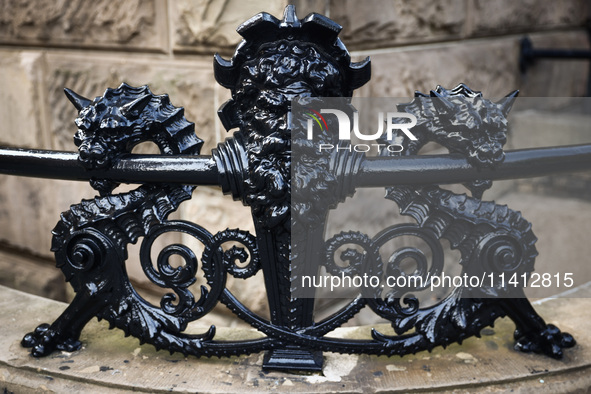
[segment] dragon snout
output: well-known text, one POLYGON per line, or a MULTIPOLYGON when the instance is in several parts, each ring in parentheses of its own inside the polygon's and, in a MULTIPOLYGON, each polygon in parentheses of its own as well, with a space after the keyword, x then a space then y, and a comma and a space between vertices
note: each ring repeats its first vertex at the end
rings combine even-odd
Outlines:
POLYGON ((103 143, 99 142, 85 141, 79 147, 79 160, 86 168, 90 169, 94 169, 103 168, 108 166, 110 161, 107 155, 107 148, 103 143))
POLYGON ((502 144, 498 143, 491 143, 487 142, 482 144, 477 148, 476 153, 476 158, 479 163, 486 166, 493 165, 497 164, 503 161, 505 157, 503 150, 502 144))

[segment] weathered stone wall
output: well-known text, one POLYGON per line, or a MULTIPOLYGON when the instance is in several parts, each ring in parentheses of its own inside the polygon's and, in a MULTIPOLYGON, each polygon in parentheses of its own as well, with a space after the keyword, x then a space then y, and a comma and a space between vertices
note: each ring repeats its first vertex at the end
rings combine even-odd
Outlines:
MULTIPOLYGON (((187 118, 195 122, 198 135, 206 141, 203 152, 207 153, 228 135, 217 119, 216 110, 230 95, 215 83, 212 70, 212 54, 217 51, 229 57, 240 38, 234 30, 242 21, 263 10, 280 17, 287 0, 250 1, 228 0, 128 0, 121 2, 106 0, 0 0, 0 145, 66 150, 74 150, 72 139, 76 112, 61 91, 66 86, 85 96, 94 97, 124 81, 133 85, 148 84, 155 93, 168 93, 174 105, 185 107, 187 118)), ((408 97, 416 90, 427 92, 438 84, 451 88, 461 81, 491 97, 498 97, 519 88, 522 96, 579 96, 585 93, 588 71, 587 62, 540 61, 523 76, 518 69, 519 39, 528 34, 536 46, 571 48, 589 48, 588 38, 584 26, 588 19, 588 3, 584 0, 564 0, 559 2, 524 0, 370 0, 299 0, 295 2, 300 18, 313 11, 326 14, 344 27, 341 37, 356 59, 372 56, 372 81, 357 93, 362 96, 385 96, 408 97)), ((51 229, 67 206, 95 193, 84 183, 30 179, 0 176, 0 242, 50 260, 51 229)), ((178 216, 201 223, 212 232, 231 227, 251 228, 248 210, 213 188, 200 188, 192 201, 184 204, 178 216)))

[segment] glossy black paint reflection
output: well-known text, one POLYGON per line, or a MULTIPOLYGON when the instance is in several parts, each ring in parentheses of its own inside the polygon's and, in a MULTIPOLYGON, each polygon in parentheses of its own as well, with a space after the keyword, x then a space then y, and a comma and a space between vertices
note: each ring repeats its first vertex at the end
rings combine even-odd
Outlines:
POLYGON ((88 181, 93 178, 107 178, 122 183, 176 183, 196 185, 220 185, 219 174, 214 158, 210 156, 178 155, 173 156, 128 154, 120 156, 117 162, 105 169, 87 170, 78 162, 78 153, 30 149, 16 149, 0 147, 0 173, 17 176, 21 176, 78 181, 88 181))
MULTIPOLYGON (((494 180, 504 180, 543 176, 555 173, 581 171, 591 169, 591 144, 505 151, 506 159, 494 168, 479 169, 471 165, 466 158, 458 154, 442 155, 426 155, 390 158, 380 157, 364 157, 356 168, 357 173, 352 181, 356 187, 384 187, 395 184, 411 184, 415 185, 463 183, 482 178, 494 180)), ((94 177, 108 178, 125 184, 161 182, 197 185, 213 185, 220 186, 225 183, 220 178, 219 171, 225 164, 217 165, 214 156, 190 156, 130 155, 124 156, 113 166, 105 170, 88 171, 81 167, 76 153, 44 150, 4 148, 0 146, 0 173, 9 175, 78 181, 87 181, 94 177)))
MULTIPOLYGON (((166 95, 154 96, 147 87, 120 86, 91 101, 67 89, 65 94, 79 112, 75 140, 79 153, 0 149, 0 173, 88 181, 101 195, 72 206, 61 217, 52 234, 57 264, 77 293, 73 301, 53 324, 41 324, 21 341, 37 358, 58 350, 74 351, 80 348, 79 334, 87 322, 94 316, 159 349, 197 356, 225 356, 268 351, 262 368, 289 370, 321 370, 323 351, 383 355, 402 355, 427 350, 476 336, 499 317, 508 316, 516 323, 516 349, 558 357, 575 344, 573 337, 544 322, 519 289, 509 289, 500 282, 483 289, 459 287, 433 306, 423 307, 409 292, 416 289, 386 289, 388 294, 362 290, 341 309, 321 321, 314 320, 314 299, 296 296, 298 276, 318 273, 322 267, 334 275, 356 276, 368 271, 376 275, 405 275, 400 265, 404 257, 413 256, 418 261, 416 275, 436 275, 443 268, 442 238, 460 251, 462 270, 472 274, 491 268, 527 274, 533 270, 536 238, 529 223, 519 213, 481 198, 494 179, 507 179, 591 168, 591 145, 503 152, 507 116, 517 92, 494 104, 463 84, 451 89, 437 87, 427 95, 421 94, 398 109, 421 116, 460 115, 460 106, 500 121, 478 128, 451 122, 425 122, 417 128, 418 141, 404 148, 404 156, 367 157, 342 150, 325 159, 308 150, 304 161, 292 162, 292 144, 303 143, 291 120, 290 101, 296 97, 348 96, 370 79, 370 59, 355 64, 337 36, 342 27, 318 13, 298 19, 293 6, 288 6, 282 20, 261 12, 237 29, 244 39, 231 60, 214 57, 215 80, 232 91, 232 99, 219 109, 221 121, 227 129, 239 129, 208 156, 199 155, 202 141, 194 135, 194 125, 185 119, 183 109, 174 107, 166 95), (416 222, 391 225, 372 237, 357 231, 325 235, 327 212, 360 187, 386 187, 386 197, 416 222), (214 234, 195 223, 167 219, 169 214, 190 197, 196 185, 214 185, 251 208, 256 234, 232 228, 214 234), (237 316, 265 335, 262 339, 231 341, 217 340, 215 326, 198 335, 183 333, 189 323, 207 315, 220 301, 237 316), (326 335, 356 315, 364 306, 391 322, 396 335, 386 335, 373 329, 371 338, 357 340, 336 338, 326 335), (269 320, 254 313, 226 287, 227 276, 247 280, 262 270, 271 315, 269 320), (126 274, 127 247, 140 241, 140 264, 149 281, 169 291, 156 306, 139 297, 126 274), (379 248, 392 239, 413 235, 430 247, 431 265, 427 264, 425 254, 416 247, 403 247, 382 262, 379 248), (151 253, 157 237, 170 232, 180 232, 203 245, 201 255, 184 244, 167 245, 159 254, 151 253), (350 265, 344 268, 334 261, 335 251, 344 244, 356 244, 364 253, 347 251, 350 265), (154 141, 162 155, 138 156, 129 153, 141 141, 154 141), (418 156, 419 147, 433 141, 449 149, 450 155, 418 156), (438 187, 440 183, 465 183, 473 196, 455 194, 438 187), (113 193, 120 182, 143 184, 131 192, 113 193), (292 165, 302 170, 301 185, 292 185, 292 165), (205 280, 196 293, 191 291, 198 274, 205 280), (174 267, 168 259, 178 256, 184 264, 174 267)), ((335 143, 335 135, 322 135, 326 141, 335 143)))

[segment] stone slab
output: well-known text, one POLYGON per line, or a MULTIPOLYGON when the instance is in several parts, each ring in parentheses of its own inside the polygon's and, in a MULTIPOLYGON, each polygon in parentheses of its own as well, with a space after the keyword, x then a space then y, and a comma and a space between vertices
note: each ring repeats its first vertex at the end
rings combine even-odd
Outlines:
POLYGON ((72 300, 68 296, 68 288, 71 286, 65 282, 64 277, 61 271, 55 267, 54 261, 50 261, 29 255, 27 255, 21 251, 13 250, 9 251, 4 248, 0 252, 0 285, 5 286, 25 292, 43 297, 65 302, 72 300))
POLYGON ((45 131, 46 127, 44 114, 43 75, 43 53, 36 51, 12 50, 1 49, 0 54, 0 103, 0 119, 2 123, 2 130, 0 134, 0 144, 4 145, 34 148, 49 148, 45 131))
POLYGON ((83 0, 67 1, 38 0, 31 1, 7 0, 0 3, 0 43, 4 44, 55 47, 100 48, 154 51, 167 52, 168 38, 168 26, 165 0, 131 0, 123 2, 113 2, 109 0, 87 1, 83 0))
MULTIPOLYGON (((265 391, 318 393, 417 392, 491 392, 496 391, 537 392, 564 392, 591 387, 591 354, 586 349, 591 339, 588 329, 590 316, 581 312, 591 307, 591 300, 587 298, 554 299, 535 306, 548 321, 555 323, 575 336, 580 344, 566 351, 564 359, 560 361, 537 355, 519 353, 512 349, 512 323, 506 319, 499 320, 494 329, 487 329, 481 339, 470 338, 463 344, 402 357, 324 354, 325 364, 322 373, 304 374, 261 371, 262 354, 224 358, 198 359, 155 351, 150 345, 139 345, 136 339, 124 337, 121 331, 108 331, 107 324, 92 321, 82 333, 83 349, 72 353, 60 352, 41 359, 32 358, 19 343, 22 335, 42 322, 53 320, 65 308, 64 304, 0 287, 0 321, 4 330, 0 342, 0 387, 17 392, 113 392, 193 392, 208 393, 261 392, 265 391)), ((218 329, 219 338, 253 338, 259 334, 250 330, 218 329)), ((336 336, 354 338, 369 335, 369 327, 338 329, 336 336)), ((386 331, 387 327, 383 325, 376 328, 386 331)))
POLYGON ((50 251, 51 243, 51 231, 60 218, 60 214, 68 209, 71 204, 79 202, 82 198, 92 198, 95 194, 91 187, 86 183, 10 176, 6 175, 0 175, 0 240, 14 247, 30 251, 32 254, 49 258, 54 256, 50 251))
MULTIPOLYGON (((508 36, 503 38, 487 39, 477 39, 431 45, 421 45, 383 50, 352 51, 356 62, 370 55, 372 63, 372 80, 356 92, 357 97, 412 97, 416 90, 427 93, 438 85, 451 88, 462 82, 475 90, 482 91, 485 97, 494 98, 502 97, 516 89, 520 89, 520 97, 553 97, 580 96, 585 94, 588 75, 588 66, 587 62, 567 61, 549 61, 539 62, 524 75, 520 74, 518 60, 520 37, 508 36)), ((587 40, 586 32, 540 33, 532 36, 532 40, 544 46, 555 46, 567 48, 585 47, 587 40)))
MULTIPOLYGON (((588 114, 591 107, 591 99, 566 97, 564 98, 547 98, 518 100, 514 106, 509 120, 511 127, 511 132, 507 144, 509 149, 517 149, 566 145, 587 144, 591 143, 591 118, 588 114), (530 109, 521 110, 522 104, 530 109)), ((517 180, 515 190, 524 193, 561 197, 567 199, 591 200, 591 171, 577 171, 579 172, 562 173, 541 177, 517 180)))
POLYGON ((263 11, 271 14, 280 19, 282 18, 284 8, 288 3, 284 0, 256 0, 247 2, 238 0, 179 0, 170 2, 171 10, 171 24, 173 29, 174 51, 179 52, 190 52, 211 53, 217 51, 226 54, 232 54, 236 45, 240 42, 241 38, 235 30, 242 23, 256 14, 263 11))
POLYGON ((415 1, 393 0, 378 0, 363 2, 352 0, 330 0, 329 17, 344 27, 340 38, 350 50, 358 49, 383 48, 420 43, 455 40, 461 38, 467 18, 467 0, 421 0, 415 1))
POLYGON ((452 88, 460 83, 464 83, 475 90, 483 91, 487 97, 502 97, 518 87, 516 43, 511 38, 484 42, 472 41, 443 44, 431 47, 415 46, 402 49, 383 52, 364 52, 360 55, 370 55, 372 63, 372 80, 358 91, 360 97, 413 97, 416 90, 426 93, 440 85, 446 88, 452 88))
POLYGON ((294 0, 289 3, 295 5, 297 14, 300 20, 311 13, 319 13, 330 17, 330 0, 294 0))
POLYGON ((584 26, 589 14, 589 3, 583 0, 540 1, 532 0, 497 0, 493 1, 481 0, 471 0, 468 4, 470 8, 470 35, 476 36, 483 35, 501 35, 511 33, 539 31, 569 27, 584 26))

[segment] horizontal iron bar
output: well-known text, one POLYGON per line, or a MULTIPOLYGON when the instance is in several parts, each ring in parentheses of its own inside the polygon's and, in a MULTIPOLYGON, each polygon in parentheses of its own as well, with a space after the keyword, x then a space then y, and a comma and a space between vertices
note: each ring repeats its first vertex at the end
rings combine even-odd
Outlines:
POLYGON ((591 59, 591 50, 583 49, 566 49, 544 48, 534 48, 532 41, 527 37, 522 37, 520 44, 519 65, 521 73, 525 73, 529 67, 533 64, 535 60, 540 58, 549 59, 578 60, 591 59))
POLYGON ((587 50, 569 49, 532 49, 524 52, 524 56, 528 58, 543 58, 566 59, 571 59, 575 60, 582 59, 591 59, 591 51, 587 50))
POLYGON ((0 173, 12 175, 56 179, 83 181, 87 181, 92 178, 101 179, 108 179, 125 183, 178 183, 200 185, 219 185, 219 175, 214 159, 210 156, 178 155, 174 156, 154 155, 138 155, 132 154, 124 156, 112 167, 102 170, 86 170, 78 161, 78 153, 70 152, 43 150, 0 148, 0 173))
POLYGON ((591 144, 528 149, 509 151, 505 152, 505 160, 494 168, 479 169, 469 164, 465 157, 456 154, 444 155, 432 155, 412 156, 395 158, 371 157, 363 161, 358 175, 355 179, 355 187, 377 187, 400 184, 416 185, 425 184, 438 184, 461 183, 481 179, 496 180, 526 178, 547 175, 558 172, 585 170, 591 169, 591 144))
MULTIPOLYGON (((504 162, 493 168, 478 169, 468 163, 467 159, 459 155, 428 155, 401 157, 368 157, 362 161, 354 180, 355 187, 381 187, 400 184, 412 185, 458 183, 481 179, 514 179, 541 176, 559 172, 591 169, 591 144, 507 151, 504 162)), ((113 167, 103 170, 87 170, 77 161, 78 153, 70 152, 40 150, 0 148, 0 173, 21 176, 84 181, 92 178, 112 180, 125 183, 179 183, 197 185, 220 185, 219 174, 214 159, 210 156, 127 155, 119 160, 113 167)))

